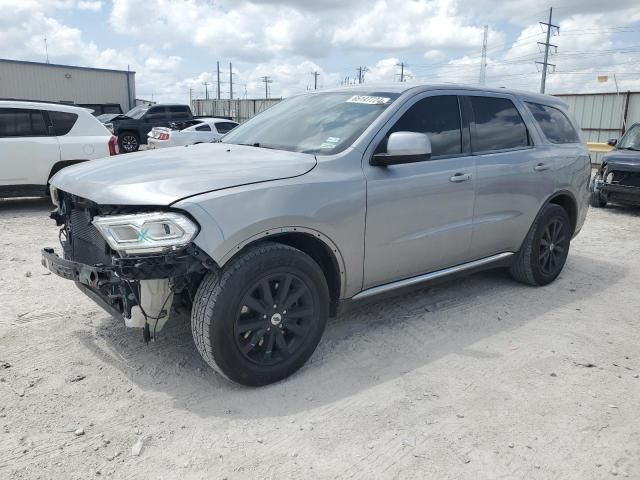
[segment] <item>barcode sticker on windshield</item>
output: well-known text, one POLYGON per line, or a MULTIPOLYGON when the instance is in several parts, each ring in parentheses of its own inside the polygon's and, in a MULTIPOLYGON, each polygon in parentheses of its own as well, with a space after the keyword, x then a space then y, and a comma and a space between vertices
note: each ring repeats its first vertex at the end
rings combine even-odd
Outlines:
POLYGON ((354 103, 374 105, 379 105, 386 104, 391 99, 386 97, 373 96, 355 95, 348 99, 345 103, 354 103))

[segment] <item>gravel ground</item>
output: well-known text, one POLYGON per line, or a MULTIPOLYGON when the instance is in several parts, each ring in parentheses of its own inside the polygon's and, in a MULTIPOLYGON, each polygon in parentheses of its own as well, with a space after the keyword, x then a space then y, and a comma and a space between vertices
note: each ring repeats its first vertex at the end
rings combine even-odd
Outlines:
POLYGON ((583 232, 575 239, 565 271, 553 285, 537 289, 512 282, 502 271, 489 272, 371 305, 332 321, 312 361, 290 379, 265 388, 251 389, 232 384, 215 375, 197 355, 186 319, 174 319, 155 343, 144 345, 140 331, 127 329, 104 313, 69 282, 48 274, 40 264, 39 248, 57 245, 57 230, 47 216, 50 207, 45 200, 0 200, 0 479, 83 479, 104 477, 134 479, 266 478, 459 479, 601 479, 616 476, 640 479, 640 317, 640 210, 618 207, 591 211, 583 232))

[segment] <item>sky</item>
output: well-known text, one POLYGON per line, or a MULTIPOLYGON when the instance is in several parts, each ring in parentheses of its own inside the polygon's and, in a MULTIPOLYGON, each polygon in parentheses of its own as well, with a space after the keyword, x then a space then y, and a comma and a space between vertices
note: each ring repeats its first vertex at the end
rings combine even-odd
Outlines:
POLYGON ((135 70, 137 98, 187 103, 190 92, 194 98, 204 98, 206 81, 210 96, 216 92, 216 62, 220 61, 222 98, 229 97, 229 66, 232 62, 234 98, 264 98, 266 88, 261 77, 270 76, 269 97, 285 97, 314 88, 314 72, 318 72, 318 88, 331 88, 357 79, 357 67, 365 68, 364 83, 400 82, 400 63, 404 63, 405 80, 412 82, 479 84, 484 26, 488 26, 486 85, 539 91, 542 52, 539 42, 545 42, 545 29, 538 22, 548 20, 549 7, 553 6, 553 33, 550 42, 558 47, 551 49, 547 93, 577 93, 610 91, 623 90, 640 90, 640 0, 560 0, 551 5, 535 0, 115 0, 0 0, 0 58, 36 61, 46 60, 45 37, 50 63, 135 70))

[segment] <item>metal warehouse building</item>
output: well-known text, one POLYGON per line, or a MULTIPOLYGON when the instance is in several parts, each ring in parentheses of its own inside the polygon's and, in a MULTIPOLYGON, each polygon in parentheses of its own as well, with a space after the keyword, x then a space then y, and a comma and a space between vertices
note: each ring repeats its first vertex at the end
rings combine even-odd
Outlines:
MULTIPOLYGON (((619 93, 567 94, 556 96, 567 103, 571 112, 576 118, 581 126, 584 139, 588 142, 604 143, 613 138, 620 138, 626 129, 635 123, 640 122, 640 92, 623 92, 619 93)), ((599 164, 603 153, 592 154, 592 161, 599 164)))
MULTIPOLYGON (((135 105, 135 72, 131 71, 102 69, 34 62, 0 59, 0 98, 68 103, 86 106, 101 114, 104 105, 118 105, 124 113, 135 105)), ((113 112, 111 107, 109 113, 113 112)))

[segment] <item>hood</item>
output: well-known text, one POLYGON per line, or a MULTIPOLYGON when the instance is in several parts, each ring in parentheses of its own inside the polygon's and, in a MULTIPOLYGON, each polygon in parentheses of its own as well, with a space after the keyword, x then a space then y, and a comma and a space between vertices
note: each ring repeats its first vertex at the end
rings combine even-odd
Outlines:
POLYGON ((312 170, 317 163, 314 155, 230 144, 203 144, 186 147, 177 147, 115 156, 83 163, 65 168, 55 175, 49 182, 58 189, 88 199, 98 204, 125 205, 169 205, 187 197, 231 187, 300 176, 312 170))
POLYGON ((636 172, 640 172, 640 151, 622 150, 614 150, 614 151, 604 156, 602 161, 608 165, 609 169, 620 171, 636 172))
POLYGON ((123 119, 128 119, 130 118, 123 114, 103 114, 96 117, 96 118, 103 123, 120 120, 123 119))

